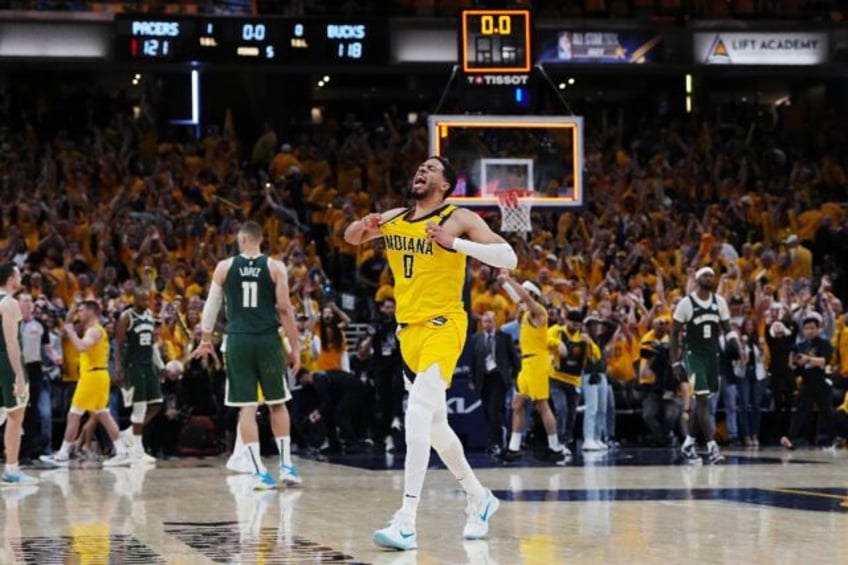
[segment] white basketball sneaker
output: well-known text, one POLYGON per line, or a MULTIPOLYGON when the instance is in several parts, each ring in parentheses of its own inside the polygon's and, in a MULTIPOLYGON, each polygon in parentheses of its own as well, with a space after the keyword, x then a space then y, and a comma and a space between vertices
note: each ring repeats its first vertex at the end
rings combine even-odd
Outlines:
POLYGON ((119 440, 128 451, 134 447, 134 443, 132 426, 131 426, 119 432, 119 440))
POLYGON ((302 479, 294 466, 280 465, 279 468, 279 483, 286 487, 299 487, 302 483, 302 479))
POLYGON ((381 547, 404 551, 409 550, 414 550, 418 548, 415 527, 410 519, 398 512, 391 519, 384 528, 375 531, 372 538, 375 544, 381 547))
POLYGON ((127 466, 132 464, 133 460, 128 452, 123 452, 117 453, 112 457, 107 459, 102 462, 102 466, 105 468, 110 467, 127 466))
POLYGON ((249 457, 246 449, 233 453, 227 460, 226 467, 229 471, 237 473, 250 474, 254 472, 254 469, 249 457))
POLYGON ((476 501, 469 495, 465 512, 467 517, 466 523, 463 532, 463 538, 467 540, 477 540, 486 538, 488 534, 490 517, 499 509, 500 501, 492 494, 491 490, 486 489, 486 496, 482 499, 476 501))
POLYGON ((67 468, 69 465, 69 457, 65 455, 60 452, 56 452, 49 455, 43 455, 39 457, 40 461, 54 467, 58 467, 67 468))

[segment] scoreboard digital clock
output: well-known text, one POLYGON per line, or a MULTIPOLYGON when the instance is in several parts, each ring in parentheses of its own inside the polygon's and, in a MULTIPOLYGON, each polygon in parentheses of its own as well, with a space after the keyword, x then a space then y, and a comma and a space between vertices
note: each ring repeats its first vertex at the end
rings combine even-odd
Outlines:
POLYGON ((464 10, 461 15, 460 59, 464 73, 499 74, 520 74, 530 72, 532 51, 531 13, 527 10, 464 10))
POLYGON ((324 68, 332 66, 382 66, 388 64, 389 46, 389 35, 386 21, 324 18, 148 18, 141 16, 117 16, 115 20, 115 57, 120 60, 157 59, 178 62, 196 62, 216 64, 253 63, 299 66, 314 66, 324 68))

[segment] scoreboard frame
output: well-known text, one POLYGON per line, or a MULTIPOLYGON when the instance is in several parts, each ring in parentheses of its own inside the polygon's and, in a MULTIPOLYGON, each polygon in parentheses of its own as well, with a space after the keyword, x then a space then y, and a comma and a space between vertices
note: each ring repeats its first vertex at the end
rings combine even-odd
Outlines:
POLYGON ((463 72, 467 74, 522 74, 529 73, 532 67, 533 37, 532 19, 530 10, 518 9, 475 9, 461 11, 460 39, 459 44, 460 51, 459 55, 463 72), (524 54, 515 65, 505 65, 501 64, 483 65, 476 61, 472 61, 470 56, 473 45, 476 53, 477 40, 484 37, 498 38, 500 43, 508 42, 516 46, 524 54))
POLYGON ((182 63, 236 64, 254 64, 301 67, 318 67, 325 69, 335 66, 354 67, 380 67, 389 64, 390 31, 387 21, 374 18, 286 17, 218 17, 186 16, 164 17, 160 15, 120 14, 115 16, 113 27, 114 59, 122 62, 163 61, 182 63))

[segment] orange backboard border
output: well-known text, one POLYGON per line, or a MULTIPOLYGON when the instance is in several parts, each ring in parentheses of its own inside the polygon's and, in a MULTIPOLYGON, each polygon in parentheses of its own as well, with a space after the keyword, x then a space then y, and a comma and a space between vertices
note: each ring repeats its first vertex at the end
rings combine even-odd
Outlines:
MULTIPOLYGON (((570 208, 583 206, 584 189, 583 184, 584 150, 583 143, 584 125, 582 116, 504 116, 486 115, 480 116, 458 115, 433 115, 428 118, 429 146, 429 154, 441 156, 441 140, 451 127, 472 128, 524 128, 528 129, 545 128, 573 129, 575 141, 572 146, 574 169, 574 194, 573 198, 541 196, 531 196, 526 199, 535 207, 547 207, 570 208)), ((470 207, 498 207, 498 198, 493 196, 480 196, 476 197, 451 197, 446 200, 452 203, 470 207)))

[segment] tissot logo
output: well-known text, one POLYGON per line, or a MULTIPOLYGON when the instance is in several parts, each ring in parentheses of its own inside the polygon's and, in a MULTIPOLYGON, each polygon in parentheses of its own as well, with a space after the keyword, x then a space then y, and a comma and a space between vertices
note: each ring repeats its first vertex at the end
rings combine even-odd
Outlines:
POLYGON ((468 76, 467 79, 469 85, 485 85, 489 86, 493 85, 520 86, 526 85, 529 77, 530 76, 522 74, 508 75, 491 75, 488 74, 484 75, 468 76))

